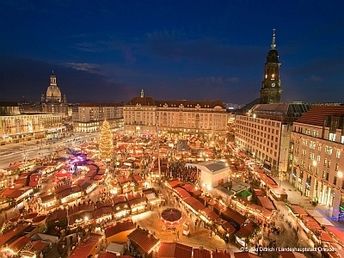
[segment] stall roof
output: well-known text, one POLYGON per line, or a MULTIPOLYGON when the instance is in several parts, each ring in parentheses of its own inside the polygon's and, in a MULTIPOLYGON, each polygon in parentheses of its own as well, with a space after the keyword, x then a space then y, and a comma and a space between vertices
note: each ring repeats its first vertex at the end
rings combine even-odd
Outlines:
POLYGON ((277 253, 280 255, 280 258, 301 258, 305 257, 304 255, 299 253, 288 251, 281 251, 277 253))
POLYGON ((157 256, 159 258, 191 258, 192 256, 192 247, 188 246, 178 243, 161 243, 159 249, 157 256))
POLYGON ((183 199, 187 198, 191 196, 190 193, 183 188, 179 187, 178 187, 174 188, 174 189, 181 198, 183 199))
POLYGON ((278 186, 278 184, 269 176, 264 173, 259 173, 260 179, 267 185, 272 188, 277 188, 278 186))
POLYGON ((194 248, 193 251, 193 258, 210 258, 211 256, 211 254, 209 250, 203 249, 198 249, 194 248))
POLYGON ((255 224, 251 221, 249 221, 249 222, 240 227, 239 231, 236 234, 237 236, 242 238, 246 238, 253 234, 254 230, 254 228, 255 224))
POLYGON ((334 226, 325 226, 327 230, 331 233, 337 238, 339 242, 344 243, 344 232, 338 228, 334 226))
POLYGON ((290 208, 294 214, 301 216, 306 216, 309 214, 300 206, 295 204, 291 204, 293 205, 290 205, 290 208))
POLYGON ((212 257, 215 258, 231 258, 231 257, 230 253, 228 253, 225 251, 213 251, 212 253, 212 257))
POLYGON ((167 183, 169 184, 171 188, 174 188, 182 184, 182 182, 178 180, 172 180, 167 183))
POLYGON ((261 205, 265 208, 269 210, 275 210, 275 207, 272 201, 266 196, 257 196, 258 199, 261 205))
POLYGON ((326 242, 335 242, 333 238, 328 234, 330 233, 326 233, 328 232, 322 230, 320 233, 320 240, 326 242))
POLYGON ((18 252, 24 248, 26 244, 30 242, 30 238, 26 236, 23 236, 19 238, 12 243, 11 242, 10 247, 13 251, 18 252))
POLYGON ((128 235, 128 239, 132 242, 138 246, 146 253, 150 253, 153 247, 154 248, 160 241, 157 239, 147 231, 143 229, 139 228, 136 228, 135 230, 128 235))
POLYGON ((135 228, 135 227, 134 223, 130 220, 122 222, 120 222, 117 223, 113 226, 107 227, 105 230, 105 235, 107 238, 119 233, 124 232, 122 231, 134 230, 135 228))
POLYGON ((0 246, 2 246, 9 242, 11 240, 15 238, 15 237, 20 235, 24 233, 26 229, 27 229, 31 226, 28 224, 19 224, 18 226, 13 229, 6 232, 0 235, 0 246))
POLYGON ((229 219, 235 222, 239 225, 242 225, 246 220, 246 218, 236 211, 230 208, 227 208, 226 210, 221 213, 224 215, 224 218, 229 219))
POLYGON ((193 197, 188 197, 184 199, 185 202, 192 207, 195 211, 199 211, 204 209, 205 207, 202 203, 195 198, 193 197))
POLYGON ((205 214, 211 221, 214 221, 220 217, 214 212, 214 211, 207 207, 208 208, 204 208, 201 212, 205 214))
POLYGON ((322 226, 334 226, 332 222, 331 222, 320 213, 316 210, 307 210, 306 212, 316 220, 317 220, 318 223, 322 226))
POLYGON ((248 252, 235 252, 234 254, 234 258, 259 258, 259 256, 255 254, 248 252))
POLYGON ((101 235, 92 233, 90 237, 86 241, 79 244, 73 251, 70 257, 73 258, 87 257, 91 254, 93 250, 98 244, 102 236, 101 235))

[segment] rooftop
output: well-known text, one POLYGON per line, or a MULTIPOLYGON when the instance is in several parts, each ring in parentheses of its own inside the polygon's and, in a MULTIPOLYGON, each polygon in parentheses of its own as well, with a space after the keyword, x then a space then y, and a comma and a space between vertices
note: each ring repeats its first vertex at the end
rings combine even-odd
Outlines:
POLYGON ((159 239, 157 239, 151 234, 146 230, 139 228, 136 229, 128 235, 128 239, 136 245, 144 252, 149 254, 158 243, 159 245, 159 239))
POLYGON ((203 162, 198 165, 200 165, 205 167, 210 171, 215 174, 216 173, 224 169, 228 168, 228 164, 226 162, 222 161, 206 161, 208 162, 203 162))
POLYGON ((77 258, 82 257, 88 257, 91 253, 95 246, 98 245, 99 241, 100 240, 102 236, 97 234, 91 234, 90 238, 89 238, 84 242, 81 243, 75 248, 70 257, 73 258, 73 257, 77 258))
POLYGON ((274 120, 282 121, 291 122, 300 117, 303 113, 308 111, 311 105, 300 102, 301 103, 297 102, 293 103, 294 102, 290 103, 284 103, 262 104, 258 104, 253 107, 250 111, 252 114, 256 114, 258 118, 266 118, 274 120))
POLYGON ((326 120, 329 116, 344 116, 344 105, 339 105, 341 106, 335 105, 326 105, 322 106, 314 106, 307 112, 302 115, 296 122, 306 124, 314 125, 319 126, 323 126, 326 120))
POLYGON ((191 258, 192 256, 192 247, 188 246, 178 243, 161 243, 157 256, 159 258, 191 258))

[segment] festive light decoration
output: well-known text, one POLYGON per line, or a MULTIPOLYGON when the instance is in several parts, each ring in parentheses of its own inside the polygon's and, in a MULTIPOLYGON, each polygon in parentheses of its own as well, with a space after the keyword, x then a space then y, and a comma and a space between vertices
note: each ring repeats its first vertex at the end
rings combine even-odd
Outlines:
POLYGON ((100 137, 99 148, 100 154, 100 158, 105 161, 108 161, 112 159, 113 149, 113 136, 111 131, 109 122, 106 119, 101 126, 100 137))

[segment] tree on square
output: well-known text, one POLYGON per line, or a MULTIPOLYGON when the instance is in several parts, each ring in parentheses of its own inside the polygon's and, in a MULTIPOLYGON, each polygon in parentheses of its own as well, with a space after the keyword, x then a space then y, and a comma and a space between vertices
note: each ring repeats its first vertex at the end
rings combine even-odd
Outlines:
POLYGON ((100 158, 105 161, 109 161, 112 159, 113 151, 113 137, 110 126, 109 122, 106 120, 105 119, 101 127, 100 136, 99 148, 100 154, 100 158))

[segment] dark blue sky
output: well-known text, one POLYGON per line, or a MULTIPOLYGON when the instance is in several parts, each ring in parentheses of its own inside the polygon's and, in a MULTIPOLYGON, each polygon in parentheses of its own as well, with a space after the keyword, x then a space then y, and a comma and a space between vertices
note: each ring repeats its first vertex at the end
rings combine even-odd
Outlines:
POLYGON ((180 99, 221 99, 227 102, 245 103, 257 97, 260 89, 266 53, 270 46, 272 28, 277 28, 277 45, 282 63, 281 74, 284 101, 298 100, 313 101, 343 101, 344 89, 344 34, 343 1, 259 1, 255 0, 211 1, 128 1, 77 1, 58 1, 0 0, 0 74, 1 100, 17 100, 22 96, 36 101, 48 85, 48 77, 51 70, 55 69, 60 87, 70 101, 112 101, 127 100, 138 94, 141 88, 145 89, 146 94, 157 98, 180 99))

